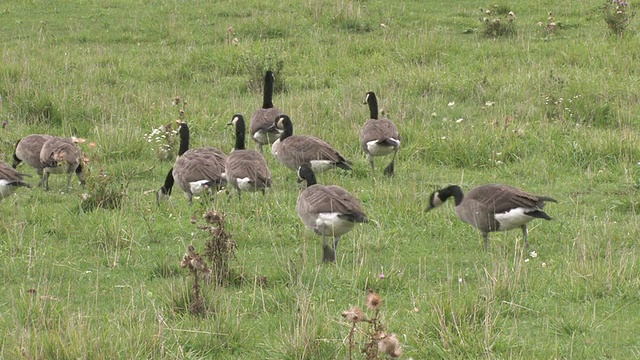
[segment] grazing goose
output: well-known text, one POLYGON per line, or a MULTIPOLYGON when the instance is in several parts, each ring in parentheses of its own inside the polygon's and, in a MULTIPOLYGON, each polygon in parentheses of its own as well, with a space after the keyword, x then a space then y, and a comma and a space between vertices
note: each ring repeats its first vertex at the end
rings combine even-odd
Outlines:
POLYGON ((378 113, 378 105, 376 96, 374 92, 367 92, 365 102, 368 103, 370 111, 370 118, 364 124, 360 133, 360 143, 362 148, 366 154, 373 173, 375 173, 374 168, 374 157, 379 156, 384 156, 393 153, 393 158, 389 165, 384 170, 384 174, 390 176, 394 176, 395 161, 400 144, 401 138, 395 125, 391 120, 384 118, 379 118, 378 113))
POLYGON ((269 70, 266 73, 264 81, 263 106, 253 113, 250 120, 250 135, 259 147, 260 152, 262 152, 262 145, 271 144, 276 141, 280 134, 279 130, 272 127, 275 118, 284 113, 281 110, 273 105, 272 100, 274 82, 275 78, 273 72, 269 70))
POLYGON ((40 159, 44 172, 44 178, 43 178, 45 189, 49 191, 49 174, 59 174, 63 173, 67 175, 67 189, 71 188, 71 179, 74 172, 76 174, 81 184, 85 184, 84 160, 80 151, 72 139, 67 138, 51 137, 43 143, 40 153, 40 159))
POLYGON ((275 121, 273 128, 282 128, 283 130, 279 138, 273 143, 272 152, 276 159, 289 168, 295 171, 303 164, 310 165, 314 173, 318 173, 325 170, 338 167, 347 170, 353 170, 350 166, 351 162, 347 160, 336 150, 330 145, 324 141, 313 136, 299 135, 293 136, 293 125, 290 119, 287 115, 281 115, 275 121))
POLYGON ((257 151, 245 149, 245 134, 246 128, 244 119, 242 115, 236 113, 228 125, 235 125, 235 134, 236 140, 234 150, 229 155, 226 160, 225 167, 226 178, 228 183, 238 190, 239 196, 242 191, 262 191, 263 196, 271 185, 271 174, 266 161, 263 155, 257 151))
POLYGON ((306 181, 308 187, 300 193, 297 201, 296 212, 306 227, 322 237, 323 243, 323 262, 336 262, 336 250, 341 236, 353 229, 355 223, 365 223, 369 221, 362 211, 361 204, 351 193, 341 187, 333 185, 328 186, 317 184, 313 170, 306 164, 302 164, 298 171, 298 177, 300 181, 306 181), (326 239, 327 235, 333 238, 333 244, 328 243, 326 239))
POLYGON ((18 187, 31 187, 22 180, 24 175, 18 172, 13 168, 3 162, 0 162, 0 200, 7 197, 13 193, 18 187))
POLYGON ((183 191, 190 205, 192 202, 193 195, 197 195, 209 189, 219 187, 224 184, 224 177, 223 175, 226 156, 222 151, 212 147, 204 147, 189 150, 189 128, 187 124, 183 122, 179 125, 178 131, 180 138, 180 143, 178 157, 173 167, 169 171, 165 179, 164 185, 160 189, 157 194, 157 201, 158 203, 165 197, 170 195, 173 187, 176 182, 183 191))
POLYGON ((23 162, 35 169, 40 178, 38 186, 42 186, 44 183, 44 172, 43 174, 44 167, 40 159, 40 153, 45 142, 53 137, 53 136, 42 134, 33 134, 25 137, 18 141, 13 155, 13 161, 12 166, 15 170, 19 164, 23 162))
POLYGON ((488 232, 505 231, 520 227, 523 233, 525 247, 528 247, 528 234, 526 224, 536 218, 551 220, 550 216, 543 211, 545 201, 558 202, 550 197, 533 195, 513 187, 500 184, 490 184, 477 187, 464 195, 460 187, 456 185, 452 185, 431 194, 427 211, 441 205, 450 197, 455 197, 455 210, 459 219, 472 225, 480 231, 484 240, 484 248, 486 252, 488 245, 488 232))

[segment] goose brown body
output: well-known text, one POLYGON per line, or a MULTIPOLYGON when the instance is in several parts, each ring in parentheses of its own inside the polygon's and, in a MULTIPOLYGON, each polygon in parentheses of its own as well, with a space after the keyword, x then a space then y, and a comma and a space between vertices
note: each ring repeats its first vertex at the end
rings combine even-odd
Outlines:
POLYGON ((272 152, 275 158, 285 166, 292 170, 297 171, 301 165, 309 165, 315 174, 330 169, 338 167, 347 170, 353 170, 350 166, 350 162, 328 143, 314 136, 300 135, 293 135, 293 125, 290 119, 287 115, 282 115, 277 118, 273 127, 282 128, 283 130, 279 139, 275 141, 272 147, 272 152))
POLYGON ((258 146, 261 153, 263 145, 271 144, 278 139, 280 132, 279 130, 272 127, 274 120, 283 113, 279 108, 275 107, 272 100, 273 92, 273 87, 275 78, 272 71, 266 71, 264 82, 263 103, 262 107, 254 112, 250 119, 250 128, 249 130, 251 137, 258 146))
POLYGON ((45 142, 54 137, 46 134, 31 134, 18 141, 13 156, 13 161, 12 166, 15 170, 21 162, 24 162, 35 170, 39 176, 40 180, 37 186, 42 186, 44 183, 44 167, 40 159, 40 153, 45 142))
POLYGON ((525 246, 528 246, 528 233, 526 225, 529 221, 538 218, 551 220, 550 216, 543 211, 546 202, 558 202, 550 197, 531 194, 511 186, 500 184, 489 184, 474 188, 465 195, 459 186, 453 185, 435 192, 430 197, 428 211, 443 204, 450 197, 454 197, 456 216, 463 221, 470 224, 479 230, 483 236, 485 251, 488 246, 488 232, 507 231, 518 227, 522 229, 525 246))
POLYGON ((312 169, 307 165, 302 165, 298 172, 299 179, 307 182, 307 188, 300 193, 296 206, 296 211, 299 217, 306 227, 323 238, 323 262, 335 262, 335 253, 341 236, 352 230, 355 224, 369 222, 358 199, 342 187, 334 185, 325 185, 317 184, 312 169), (332 244, 327 242, 326 237, 330 237, 334 240, 332 244))
POLYGON ((367 157, 374 174, 374 157, 388 155, 393 153, 393 158, 389 165, 384 169, 384 174, 390 176, 394 175, 395 167, 395 160, 400 146, 401 138, 396 126, 392 121, 386 118, 380 118, 378 112, 378 105, 376 96, 374 92, 367 92, 365 102, 369 104, 370 112, 370 117, 364 124, 360 132, 360 144, 367 157))
POLYGON ((63 173, 67 175, 67 179, 66 186, 68 190, 71 186, 71 179, 74 172, 83 186, 85 182, 84 161, 81 152, 72 139, 68 138, 51 137, 43 143, 40 153, 40 161, 42 165, 44 173, 43 180, 45 189, 49 191, 49 174, 61 174, 63 173))
POLYGON ((266 161, 263 155, 257 151, 245 149, 245 123, 242 115, 236 113, 233 117, 229 125, 235 125, 235 132, 236 144, 233 150, 226 159, 225 168, 227 183, 236 188, 239 194, 243 191, 262 191, 264 195, 267 189, 271 187, 271 174, 266 161))
POLYGON ((157 194, 157 201, 171 194, 175 182, 183 192, 189 203, 192 203, 193 196, 214 188, 224 185, 226 179, 224 176, 224 168, 226 160, 226 155, 219 149, 212 147, 204 147, 189 149, 189 129, 187 123, 180 123, 178 131, 180 138, 180 145, 177 159, 172 168, 168 173, 164 183, 157 194))

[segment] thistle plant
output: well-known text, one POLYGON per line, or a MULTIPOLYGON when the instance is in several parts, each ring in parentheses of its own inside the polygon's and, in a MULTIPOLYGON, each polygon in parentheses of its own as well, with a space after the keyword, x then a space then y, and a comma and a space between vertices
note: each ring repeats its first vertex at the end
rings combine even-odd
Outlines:
POLYGON ((483 24, 483 34, 487 37, 495 38, 500 37, 511 36, 516 34, 516 30, 514 22, 516 18, 515 13, 504 6, 495 5, 487 9, 480 9, 483 15, 480 20, 483 24))
POLYGON ((193 277, 193 281, 191 289, 192 295, 189 307, 190 312, 195 315, 203 315, 206 313, 206 309, 203 296, 202 297, 201 280, 210 281, 212 270, 207 265, 202 256, 195 251, 195 247, 193 245, 189 245, 183 259, 180 263, 180 267, 189 269, 193 277))
POLYGON ((621 35, 627 28, 631 20, 635 17, 636 13, 629 10, 629 2, 624 0, 606 0, 603 9, 604 20, 608 28, 616 35, 621 35))
POLYGON ((545 32, 545 33, 549 35, 553 35, 556 34, 561 27, 561 23, 556 21, 551 11, 549 11, 548 14, 547 21, 545 22, 541 21, 536 24, 545 32))
POLYGON ((223 285, 229 283, 231 273, 229 267, 229 261, 235 256, 236 244, 228 233, 224 230, 225 215, 216 211, 209 211, 203 215, 204 220, 210 225, 200 226, 198 228, 209 233, 211 237, 205 245, 205 255, 211 264, 217 285, 223 285))
POLYGON ((348 335, 349 347, 349 360, 353 360, 353 350, 355 347, 355 340, 357 325, 364 322, 370 324, 366 333, 367 340, 362 350, 366 360, 377 360, 384 356, 394 358, 402 356, 402 350, 398 339, 395 334, 388 333, 380 320, 380 310, 382 303, 382 298, 373 290, 369 288, 366 299, 366 306, 369 310, 374 312, 373 317, 368 318, 364 311, 358 307, 351 307, 340 315, 352 324, 348 335))

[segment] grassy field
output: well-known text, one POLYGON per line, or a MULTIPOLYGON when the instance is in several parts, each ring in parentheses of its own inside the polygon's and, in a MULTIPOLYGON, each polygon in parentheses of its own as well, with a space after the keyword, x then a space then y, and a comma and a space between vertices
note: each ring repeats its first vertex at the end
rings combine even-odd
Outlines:
MULTIPOLYGON (((40 188, 22 189, 0 205, 0 359, 349 359, 349 323, 339 314, 353 306, 364 307, 368 288, 381 294, 380 322, 401 341, 404 358, 503 358, 626 359, 640 357, 640 284, 638 203, 640 76, 637 24, 633 21, 620 36, 607 29, 601 9, 604 1, 512 1, 497 8, 515 12, 512 36, 484 37, 483 10, 492 3, 477 1, 276 1, 41 1, 4 0, 0 5, 0 122, 0 159, 10 163, 16 140, 33 133, 83 137, 90 175, 88 186, 64 190, 65 176, 53 176, 49 193, 40 188), (303 227, 294 210, 300 188, 294 174, 265 153, 275 181, 268 195, 245 194, 242 199, 221 197, 188 205, 178 188, 168 201, 156 206, 155 195, 172 163, 159 160, 156 143, 146 137, 153 129, 178 119, 177 95, 186 102, 184 120, 191 126, 192 146, 215 146, 227 152, 233 147, 233 128, 225 126, 235 112, 248 116, 262 104, 261 80, 267 67, 277 72, 275 104, 289 114, 297 134, 312 134, 328 141, 354 162, 354 173, 333 171, 318 176, 321 183, 341 185, 359 197, 370 220, 343 237, 336 266, 321 264, 321 239, 303 227), (559 200, 546 208, 554 220, 531 222, 528 249, 523 249, 521 231, 490 234, 489 250, 483 253, 480 233, 455 217, 452 203, 425 214, 429 193, 454 182, 467 190, 490 181, 504 183, 559 200), (211 235, 198 229, 207 210, 224 212, 228 234, 237 245, 226 286, 203 285, 205 314, 189 312, 193 276, 179 265, 189 243, 201 252, 211 235), (375 91, 386 116, 395 121, 403 137, 394 179, 383 178, 382 169, 390 159, 378 159, 375 180, 358 143, 358 131, 370 113, 363 102, 366 91, 375 91), (125 192, 119 207, 92 209, 82 195, 97 196, 106 192, 125 192), (558 28, 546 32, 550 11, 558 28)), ((366 326, 357 327, 353 358, 365 358, 366 326)), ((36 172, 22 164, 18 170, 32 175, 28 182, 37 183, 36 172)))

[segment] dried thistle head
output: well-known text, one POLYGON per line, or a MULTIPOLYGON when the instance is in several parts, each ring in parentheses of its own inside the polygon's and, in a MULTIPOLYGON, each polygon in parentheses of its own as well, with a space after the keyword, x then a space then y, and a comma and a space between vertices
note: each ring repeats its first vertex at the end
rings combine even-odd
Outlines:
POLYGON ((175 96, 173 100, 173 104, 177 106, 178 105, 181 103, 181 98, 179 96, 175 96))
POLYGON ((388 334, 384 333, 380 333, 378 343, 378 348, 379 352, 385 353, 387 355, 391 357, 400 357, 402 354, 402 350, 398 339, 395 334, 388 334))
POLYGON ((206 222, 210 224, 222 224, 224 221, 224 214, 220 213, 216 211, 207 211, 203 216, 206 222))
POLYGON ((357 307, 353 307, 346 311, 343 311, 341 315, 350 322, 355 323, 366 320, 366 316, 364 312, 364 311, 357 307))
POLYGON ((203 259, 200 255, 196 255, 198 256, 191 258, 190 264, 192 268, 199 271, 203 271, 207 269, 206 263, 205 263, 203 259))
POLYGON ((369 289, 368 292, 366 300, 366 304, 369 309, 374 310, 378 310, 381 306, 382 300, 380 296, 375 292, 371 289, 369 289))
POLYGON ((182 268, 184 268, 190 265, 191 259, 188 254, 185 254, 181 262, 180 263, 180 267, 182 268))

